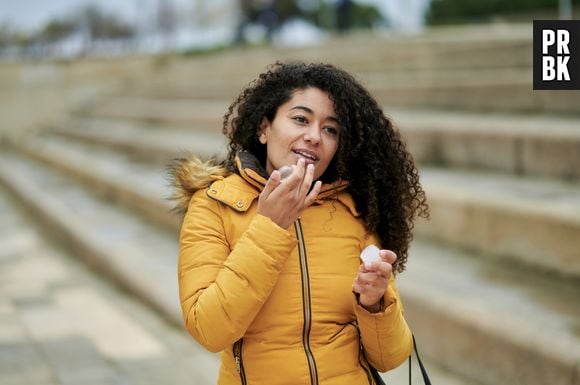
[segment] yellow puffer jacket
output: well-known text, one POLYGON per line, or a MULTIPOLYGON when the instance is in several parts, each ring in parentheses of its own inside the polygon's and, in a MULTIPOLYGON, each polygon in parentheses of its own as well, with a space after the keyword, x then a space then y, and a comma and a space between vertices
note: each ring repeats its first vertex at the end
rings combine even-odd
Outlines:
POLYGON ((222 351, 219 385, 242 384, 292 385, 309 384, 334 385, 373 384, 368 362, 380 371, 386 371, 399 365, 409 356, 412 346, 411 334, 403 316, 400 298, 392 279, 384 298, 385 307, 382 312, 371 314, 358 305, 351 287, 360 264, 359 256, 363 248, 372 243, 379 244, 373 236, 368 236, 350 195, 344 191, 346 184, 325 185, 315 204, 305 210, 292 228, 285 231, 268 218, 257 214, 257 198, 266 180, 251 164, 254 158, 242 159, 238 158, 239 174, 230 175, 223 169, 212 167, 190 160, 181 164, 175 172, 182 188, 182 201, 188 206, 180 236, 179 273, 180 300, 187 329, 198 342, 212 352, 222 351), (359 336, 365 349, 359 349, 359 336))

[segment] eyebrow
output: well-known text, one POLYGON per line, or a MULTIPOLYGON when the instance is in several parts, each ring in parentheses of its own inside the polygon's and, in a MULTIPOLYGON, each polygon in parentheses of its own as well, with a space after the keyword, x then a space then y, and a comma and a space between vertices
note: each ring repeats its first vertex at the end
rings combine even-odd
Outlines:
MULTIPOLYGON (((299 105, 291 108, 289 109, 292 110, 296 110, 294 109, 302 110, 308 113, 313 114, 314 114, 314 112, 311 108, 304 106, 299 105)), ((334 116, 328 116, 330 117, 326 118, 335 122, 338 123, 338 118, 334 116)))

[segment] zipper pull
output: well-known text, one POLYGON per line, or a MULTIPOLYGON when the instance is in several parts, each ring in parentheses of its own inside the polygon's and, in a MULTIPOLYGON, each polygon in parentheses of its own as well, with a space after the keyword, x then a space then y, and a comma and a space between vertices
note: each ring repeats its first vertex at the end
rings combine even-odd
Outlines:
POLYGON ((239 374, 241 371, 241 366, 240 357, 238 356, 236 356, 235 359, 237 371, 239 374))

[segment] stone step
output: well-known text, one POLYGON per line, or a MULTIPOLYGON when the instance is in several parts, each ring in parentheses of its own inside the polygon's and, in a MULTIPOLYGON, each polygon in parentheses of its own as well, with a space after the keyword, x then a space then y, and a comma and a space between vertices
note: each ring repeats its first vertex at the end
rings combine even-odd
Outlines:
MULTIPOLYGON (((381 89, 392 87, 418 88, 426 86, 474 86, 490 84, 515 84, 526 83, 530 84, 533 77, 532 67, 515 66, 511 67, 451 68, 416 68, 404 66, 389 68, 388 63, 378 68, 358 68, 347 62, 327 60, 327 62, 346 69, 364 84, 369 86, 373 85, 381 89)), ((173 92, 178 95, 196 95, 213 87, 224 93, 230 93, 238 91, 264 71, 271 62, 265 61, 254 67, 246 67, 245 73, 241 74, 224 75, 220 73, 207 73, 202 77, 203 72, 189 69, 190 75, 181 75, 181 71, 171 69, 153 79, 147 80, 139 84, 150 87, 151 92, 156 91, 168 93, 173 92)), ((186 72, 187 66, 182 71, 186 72)))
POLYGON ((75 112, 76 120, 71 120, 71 125, 75 126, 79 125, 88 126, 99 124, 99 120, 109 124, 114 124, 119 121, 126 121, 138 123, 141 127, 145 126, 152 127, 160 126, 164 127, 169 126, 175 128, 188 128, 205 131, 221 132, 222 122, 223 117, 227 110, 229 103, 225 99, 221 100, 165 98, 158 96, 154 97, 127 95, 116 95, 101 99, 88 107, 75 112), (91 124, 90 120, 97 121, 91 124))
MULTIPOLYGON (((397 67, 357 68, 344 61, 327 61, 348 69, 364 83, 381 104, 412 107, 427 107, 484 111, 580 114, 580 91, 534 91, 532 85, 533 78, 531 67, 483 67, 479 68, 467 67, 462 69, 452 68, 443 69, 430 67, 414 69, 402 64, 397 67)), ((123 89, 124 93, 151 97, 216 99, 233 100, 245 85, 265 70, 266 66, 274 61, 267 58, 255 65, 245 65, 243 74, 231 76, 223 75, 221 71, 209 72, 203 68, 195 70, 192 66, 181 69, 174 69, 170 66, 155 76, 144 79, 131 89, 123 89)), ((324 61, 319 57, 317 61, 324 61)), ((409 58, 402 60, 409 62, 409 58)))
MULTIPOLYGON (((446 41, 417 42, 401 39, 375 38, 368 43, 350 44, 333 46, 326 44, 297 49, 268 50, 258 54, 254 52, 242 53, 243 60, 247 65, 242 68, 227 65, 226 52, 223 58, 219 56, 214 57, 212 63, 225 76, 248 75, 248 70, 261 71, 268 64, 280 60, 298 60, 317 62, 328 62, 355 72, 408 70, 417 72, 450 69, 461 70, 465 69, 510 68, 532 68, 532 39, 480 42, 476 43, 450 43, 446 41)), ((186 71, 186 60, 181 71, 176 65, 171 69, 188 77, 195 77, 202 80, 201 71, 191 74, 191 63, 189 63, 190 72, 186 71)), ((237 51, 231 54, 241 55, 237 51)))
POLYGON ((144 163, 135 159, 131 155, 105 148, 93 146, 89 144, 69 139, 45 135, 38 137, 30 137, 25 141, 13 141, 13 148, 18 150, 21 154, 66 174, 84 185, 95 194, 118 203, 135 211, 147 217, 149 221, 166 227, 176 232, 180 225, 178 216, 171 212, 172 205, 167 198, 172 194, 170 183, 165 177, 165 167, 170 158, 165 159, 165 163, 158 163, 154 162, 144 163))
MULTIPOLYGON (((519 178, 491 173, 421 167, 421 177, 431 209, 431 221, 418 223, 417 231, 420 236, 483 254, 494 260, 509 260, 576 279, 580 278, 580 260, 577 252, 580 248, 580 199, 580 184, 576 183, 542 179, 519 178)), ((44 138, 40 140, 31 138, 14 143, 15 147, 29 156, 64 170, 71 175, 90 185, 92 189, 109 194, 135 209, 151 216, 154 221, 173 227, 177 225, 167 211, 167 202, 161 202, 170 192, 153 187, 148 190, 147 185, 159 180, 160 170, 151 167, 131 165, 131 161, 88 145, 63 142, 58 138, 44 138)))
POLYGON ((580 236, 580 184, 545 179, 519 178, 486 172, 464 171, 422 167, 420 173, 431 210, 431 220, 417 225, 417 231, 420 236, 457 247, 471 250, 490 257, 498 263, 513 260, 532 267, 543 269, 578 280, 580 276, 580 236))
MULTIPOLYGON (((4 184, 32 210, 38 223, 46 223, 50 232, 72 245, 76 254, 106 273, 108 277, 119 283, 132 294, 153 307, 172 322, 181 325, 181 317, 174 306, 177 300, 175 271, 177 251, 177 239, 160 229, 143 222, 141 218, 102 201, 96 200, 93 195, 40 163, 34 162, 4 149, 0 158, 0 183, 4 184)), ((214 383, 217 376, 217 363, 214 355, 196 350, 195 368, 203 367, 195 378, 196 384, 214 383)), ((475 385, 477 384, 440 366, 427 358, 426 363, 432 382, 453 385, 475 385)), ((406 381, 406 367, 381 375, 388 380, 406 381)), ((416 367, 413 372, 414 381, 419 380, 416 367)))
MULTIPOLYGON (((347 70, 352 73, 365 84, 379 84, 381 88, 393 86, 412 88, 425 86, 468 85, 472 86, 489 83, 516 84, 524 82, 530 83, 533 77, 532 66, 517 65, 500 67, 494 66, 484 66, 480 60, 480 66, 465 65, 465 68, 439 68, 423 58, 415 59, 407 57, 401 58, 399 62, 394 60, 377 60, 381 65, 363 67, 345 60, 322 59, 318 53, 318 60, 298 56, 292 56, 295 60, 299 58, 304 61, 323 62, 330 63, 347 70), (411 64, 416 60, 421 63, 428 62, 420 66, 411 64)), ((181 95, 185 96, 189 94, 197 95, 201 92, 215 88, 224 93, 230 94, 240 90, 244 86, 254 79, 272 63, 277 60, 270 61, 267 57, 252 66, 244 66, 239 72, 228 74, 226 69, 209 73, 202 68, 194 69, 195 63, 191 62, 178 63, 167 68, 156 76, 149 79, 145 79, 133 88, 146 91, 153 96, 155 91, 165 94, 181 95)), ((125 88, 123 92, 129 91, 125 88)))
POLYGON ((454 84, 394 86, 369 85, 368 89, 381 104, 411 108, 430 108, 462 110, 485 113, 528 113, 580 115, 580 91, 533 91, 532 86, 532 78, 523 80, 501 81, 474 82, 465 84, 458 82, 454 84))
MULTIPOLYGON (((560 179, 580 179, 580 173, 580 119, 557 116, 528 116, 509 114, 487 114, 419 109, 407 109, 385 106, 384 110, 401 129, 408 140, 411 152, 418 161, 424 164, 434 164, 449 167, 465 167, 498 171, 510 174, 552 177, 560 179)), ((126 136, 131 137, 132 133, 147 128, 146 132, 157 130, 163 132, 184 129, 191 133, 198 132, 221 133, 222 117, 226 110, 227 102, 223 101, 210 102, 197 99, 190 100, 128 97, 110 98, 104 103, 82 114, 79 118, 51 129, 63 134, 90 139, 84 132, 98 132, 104 136, 108 133, 126 130, 131 133, 126 136), (205 116, 194 112, 199 109, 205 111, 205 116)))
POLYGON ((193 79, 204 80, 207 75, 206 67, 225 77, 247 75, 251 72, 261 72, 267 64, 280 60, 299 59, 309 61, 321 61, 334 63, 354 71, 409 69, 415 69, 513 67, 524 67, 531 68, 532 32, 530 25, 510 29, 480 28, 478 32, 467 32, 467 28, 429 30, 422 34, 410 36, 393 35, 385 36, 369 33, 364 33, 326 39, 320 43, 303 47, 290 47, 259 49, 231 49, 215 55, 191 58, 173 58, 165 63, 170 72, 177 75, 174 79, 193 79), (243 62, 245 66, 231 66, 232 61, 243 62))
POLYGON ((401 275, 398 282, 409 323, 415 334, 421 351, 426 355, 468 377, 477 379, 483 384, 506 385, 518 384, 537 385, 580 385, 580 301, 580 288, 576 283, 562 282, 504 263, 492 262, 480 256, 470 254, 420 241, 415 241, 410 254, 407 271, 401 275))
MULTIPOLYGON (((341 62, 329 60, 325 61, 347 69, 353 73, 363 84, 380 89, 396 88, 417 89, 424 87, 442 87, 457 86, 474 87, 488 85, 504 84, 508 85, 531 84, 533 76, 532 67, 511 67, 499 68, 491 67, 456 69, 458 68, 413 68, 408 66, 399 68, 387 68, 388 64, 375 69, 369 68, 357 68, 347 62, 341 62)), ((184 97, 191 95, 195 97, 202 97, 202 93, 215 88, 214 94, 220 92, 226 95, 239 92, 246 85, 266 69, 270 62, 265 60, 261 63, 253 67, 245 67, 246 72, 242 74, 224 75, 219 72, 204 73, 200 70, 194 71, 189 67, 190 76, 181 73, 186 71, 187 67, 180 71, 172 68, 150 80, 145 80, 139 84, 141 90, 149 90, 148 94, 152 96, 159 92, 163 95, 174 95, 184 97)), ((126 89, 122 92, 131 91, 126 89)))
MULTIPOLYGON (((81 118, 92 117, 108 119, 113 123, 118 120, 125 120, 138 122, 142 125, 152 126, 167 125, 187 128, 193 126, 197 129, 204 129, 221 132, 222 118, 228 107, 228 102, 223 100, 213 100, 197 99, 193 101, 180 99, 165 99, 158 97, 140 97, 119 95, 103 98, 89 106, 85 106, 82 110, 75 111, 74 115, 81 118)), ((80 121, 73 120, 73 124, 77 125, 80 121)))
MULTIPOLYGON (((430 68, 418 69, 406 67, 401 64, 400 68, 388 68, 382 67, 374 69, 369 68, 363 69, 354 67, 348 63, 329 60, 325 61, 346 69, 356 76, 369 89, 381 93, 386 93, 389 89, 414 90, 420 90, 432 88, 444 90, 453 87, 473 92, 485 87, 510 87, 517 91, 520 86, 524 85, 531 86, 533 76, 531 67, 444 69, 430 68)), ((240 92, 242 88, 264 71, 270 62, 264 61, 261 65, 257 65, 253 68, 247 68, 247 73, 233 76, 217 76, 206 73, 204 77, 198 78, 203 72, 193 75, 195 72, 189 69, 193 74, 188 76, 172 72, 141 82, 136 88, 121 90, 125 93, 154 97, 177 98, 222 98, 226 100, 232 100, 240 92)))
POLYGON ((487 47, 473 46, 465 47, 432 45, 425 47, 416 47, 403 43, 395 45, 378 45, 370 48, 363 45, 343 47, 332 52, 328 45, 312 47, 308 50, 296 50, 292 49, 243 52, 232 50, 210 58, 172 58, 156 76, 143 80, 147 84, 170 84, 174 86, 195 87, 199 82, 207 83, 209 79, 227 84, 244 85, 265 70, 267 66, 278 61, 300 60, 307 62, 323 62, 332 64, 357 74, 363 74, 369 72, 379 72, 389 75, 396 80, 395 73, 430 74, 445 73, 453 70, 467 74, 489 71, 530 71, 532 67, 532 39, 524 42, 517 42, 503 45, 490 43, 487 47), (243 62, 245 66, 231 66, 232 61, 243 62), (208 73, 207 68, 212 68, 212 73, 208 73))
POLYGON ((97 200, 92 193, 62 174, 57 173, 42 164, 18 155, 3 147, 0 157, 0 181, 26 204, 33 213, 37 223, 42 225, 50 234, 64 241, 70 248, 90 265, 102 271, 130 292, 145 302, 177 326, 182 324, 181 312, 179 308, 177 283, 175 277, 178 249, 176 231, 164 231, 157 226, 145 222, 137 215, 133 215, 120 207, 105 201, 97 200))
POLYGON ((64 123, 47 127, 42 131, 63 137, 121 151, 127 155, 160 163, 165 163, 172 158, 181 154, 194 153, 201 158, 208 159, 214 157, 223 157, 226 149, 226 143, 223 135, 197 128, 190 130, 177 129, 158 126, 148 128, 142 124, 136 124, 130 121, 109 121, 85 119, 81 120, 75 119, 64 123))
POLYGON ((580 179, 580 173, 580 122, 579 118, 566 118, 559 116, 527 116, 508 114, 478 114, 455 111, 400 109, 384 107, 387 114, 393 117, 395 124, 400 127, 408 142, 415 159, 424 164, 432 164, 449 167, 464 167, 500 171, 508 174, 551 177, 559 179, 580 179))
POLYGON ((45 231, 14 196, 8 194, 4 186, 0 186, 0 283, 0 383, 4 385, 127 384, 148 384, 153 383, 179 385, 191 384, 194 377, 196 385, 214 385, 219 364, 217 355, 209 354, 192 340, 182 328, 168 322, 95 271, 87 268, 79 259, 79 254, 70 252, 65 246, 47 237, 45 231))

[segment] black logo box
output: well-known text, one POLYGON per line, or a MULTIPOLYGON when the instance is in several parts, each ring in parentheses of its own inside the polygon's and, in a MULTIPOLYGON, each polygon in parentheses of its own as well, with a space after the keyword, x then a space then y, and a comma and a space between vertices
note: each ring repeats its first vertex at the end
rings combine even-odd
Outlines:
MULTIPOLYGON (((533 90, 580 90, 580 20, 533 20, 533 90), (542 45, 543 31, 548 29, 553 31, 562 30, 568 31, 570 40, 568 44, 569 53, 569 59, 567 63, 567 69, 570 76, 570 80, 560 80, 542 81, 543 58, 542 45)), ((557 47, 557 43, 548 48, 548 56, 554 57, 557 62, 559 55, 556 51, 557 47)))

